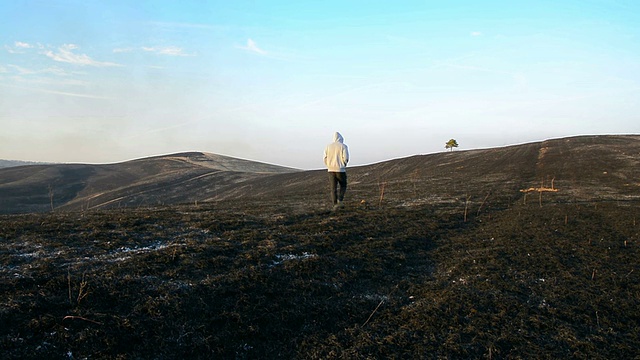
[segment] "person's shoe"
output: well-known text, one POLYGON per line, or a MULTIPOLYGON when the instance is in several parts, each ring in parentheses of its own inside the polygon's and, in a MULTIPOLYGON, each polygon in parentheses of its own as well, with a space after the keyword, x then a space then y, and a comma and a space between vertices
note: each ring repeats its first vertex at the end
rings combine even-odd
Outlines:
POLYGON ((337 205, 339 208, 344 208, 345 206, 343 201, 339 201, 338 200, 337 205))
POLYGON ((337 211, 340 207, 338 203, 337 203, 333 205, 332 210, 333 211, 337 211))

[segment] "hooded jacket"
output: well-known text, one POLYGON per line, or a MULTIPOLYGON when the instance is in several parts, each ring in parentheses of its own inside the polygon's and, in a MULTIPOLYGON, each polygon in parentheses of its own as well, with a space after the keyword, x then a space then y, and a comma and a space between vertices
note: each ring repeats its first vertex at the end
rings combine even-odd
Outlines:
POLYGON ((324 162, 329 172, 346 172, 346 167, 349 160, 349 156, 348 147, 342 142, 344 141, 342 136, 339 132, 335 132, 333 138, 334 142, 330 144, 325 148, 324 155, 324 162))

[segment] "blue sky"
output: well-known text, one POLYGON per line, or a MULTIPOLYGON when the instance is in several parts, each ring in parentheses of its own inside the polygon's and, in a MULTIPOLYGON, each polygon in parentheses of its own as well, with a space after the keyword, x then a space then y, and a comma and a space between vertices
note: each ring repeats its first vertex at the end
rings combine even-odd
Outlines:
POLYGON ((444 144, 453 137, 461 150, 494 147, 582 134, 639 134, 640 124, 640 2, 633 0, 477 1, 257 1, 3 0, 0 8, 0 158, 31 161, 107 163, 190 150, 208 152, 305 169, 322 168, 322 151, 336 130, 342 133, 351 150, 352 166, 373 163, 394 158, 445 151, 444 144))

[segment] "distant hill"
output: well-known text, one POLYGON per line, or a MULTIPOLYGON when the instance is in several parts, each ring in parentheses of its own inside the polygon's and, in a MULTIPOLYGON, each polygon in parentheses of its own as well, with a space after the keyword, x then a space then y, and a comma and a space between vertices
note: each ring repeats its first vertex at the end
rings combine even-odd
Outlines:
MULTIPOLYGON (((575 202, 597 200, 623 201, 640 199, 640 135, 607 135, 603 136, 579 136, 490 149, 446 152, 402 158, 364 166, 353 167, 348 170, 349 182, 348 201, 362 203, 430 204, 453 202, 474 202, 478 205, 510 204, 516 201, 541 201, 542 197, 553 196, 556 201, 575 202), (552 189, 544 192, 534 191, 539 188, 552 189)), ((147 158, 110 165, 56 164, 0 169, 0 213, 19 213, 55 211, 97 209, 224 201, 248 201, 268 199, 297 204, 324 206, 328 198, 326 170, 305 171, 199 152, 193 152, 147 158)))
POLYGON ((121 207, 132 207, 191 202, 214 196, 228 187, 248 180, 280 173, 294 172, 298 170, 289 168, 201 152, 190 152, 145 158, 121 163, 104 165, 70 164, 37 165, 25 167, 15 167, 0 169, 0 213, 22 213, 51 211, 52 206, 55 210, 79 210, 121 207))
POLYGON ((44 164, 45 163, 39 162, 22 161, 16 160, 6 160, 0 159, 0 169, 3 168, 19 166, 32 165, 44 164))

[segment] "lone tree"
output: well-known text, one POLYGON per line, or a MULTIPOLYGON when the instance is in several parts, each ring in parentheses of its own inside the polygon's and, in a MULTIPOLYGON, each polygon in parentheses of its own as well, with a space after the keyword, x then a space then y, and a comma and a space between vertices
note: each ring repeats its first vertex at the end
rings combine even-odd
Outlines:
POLYGON ((456 140, 455 139, 451 139, 445 144, 445 148, 447 149, 451 149, 452 152, 454 147, 455 148, 458 147, 458 144, 456 140))

